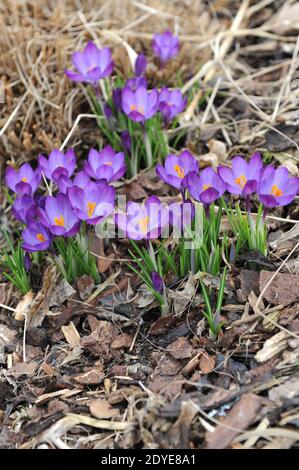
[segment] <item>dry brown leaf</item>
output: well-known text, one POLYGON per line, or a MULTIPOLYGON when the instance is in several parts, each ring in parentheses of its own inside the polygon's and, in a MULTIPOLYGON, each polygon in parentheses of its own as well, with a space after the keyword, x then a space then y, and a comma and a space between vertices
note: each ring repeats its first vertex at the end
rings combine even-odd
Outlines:
POLYGON ((109 360, 113 357, 118 357, 120 353, 116 350, 111 350, 111 344, 116 337, 119 333, 118 328, 110 322, 106 321, 100 321, 96 320, 94 323, 95 328, 89 336, 84 336, 81 340, 82 347, 90 352, 95 356, 99 356, 105 360, 109 360))
POLYGON ((193 299, 196 291, 197 286, 197 282, 195 281, 194 274, 190 273, 187 281, 185 285, 183 290, 171 291, 169 293, 169 297, 173 299, 174 309, 175 315, 181 315, 193 299))
POLYGON ((299 377, 294 376, 288 380, 287 380, 283 383, 275 387, 270 390, 268 395, 270 399, 274 401, 280 406, 284 401, 289 400, 299 395, 299 377))
POLYGON ((114 417, 119 415, 119 410, 112 407, 106 400, 102 399, 96 399, 91 402, 89 406, 90 412, 93 417, 100 419, 110 419, 114 417))
POLYGON ((17 362, 16 364, 7 371, 7 375, 12 376, 15 378, 17 378, 23 375, 29 376, 33 375, 37 367, 37 363, 35 362, 26 363, 22 362, 17 362))
POLYGON ((70 324, 66 326, 62 326, 61 330, 62 330, 64 336, 69 345, 73 348, 82 346, 81 345, 81 341, 80 336, 73 322, 70 322, 70 324))
POLYGON ((133 337, 126 333, 122 333, 115 338, 111 344, 111 348, 114 349, 130 348, 131 345, 133 340, 133 337))
POLYGON ((88 299, 92 293, 95 287, 95 284, 93 278, 87 275, 82 275, 77 281, 77 286, 79 293, 80 298, 84 301, 88 299))
POLYGON ((206 448, 211 449, 222 449, 227 448, 234 438, 239 434, 239 430, 245 430, 256 418, 256 416, 262 404, 262 399, 254 394, 250 393, 242 396, 240 400, 233 407, 220 423, 216 427, 213 432, 207 432, 206 436, 207 444, 206 448))
POLYGON ((27 314, 30 307, 33 301, 34 297, 34 295, 32 291, 28 291, 22 299, 18 304, 14 315, 15 320, 20 321, 24 320, 25 315, 27 314))
POLYGON ((199 364, 200 369, 203 374, 208 374, 212 372, 214 370, 216 362, 215 357, 216 356, 209 355, 205 352, 206 353, 203 353, 200 359, 199 364))
POLYGON ((99 366, 95 366, 84 369, 86 370, 80 374, 74 375, 72 377, 73 380, 82 385, 98 385, 103 382, 105 375, 103 371, 103 366, 101 365, 97 365, 99 366))
POLYGON ((27 315, 28 319, 27 324, 27 328, 34 328, 40 326, 48 312, 49 307, 51 300, 52 294, 55 288, 57 275, 55 266, 51 265, 46 269, 44 275, 42 288, 37 294, 29 308, 27 315))
MULTIPOLYGON (((271 282, 262 297, 272 304, 277 305, 282 305, 287 306, 298 301, 299 299, 299 275, 295 275, 287 273, 278 273, 271 282)), ((266 271, 261 271, 260 276, 260 291, 262 291, 269 281, 273 274, 272 272, 266 271)))
POLYGON ((168 344, 167 350, 171 356, 172 356, 176 359, 185 359, 189 358, 194 354, 194 350, 190 344, 188 338, 186 337, 180 337, 175 341, 169 345, 168 344))

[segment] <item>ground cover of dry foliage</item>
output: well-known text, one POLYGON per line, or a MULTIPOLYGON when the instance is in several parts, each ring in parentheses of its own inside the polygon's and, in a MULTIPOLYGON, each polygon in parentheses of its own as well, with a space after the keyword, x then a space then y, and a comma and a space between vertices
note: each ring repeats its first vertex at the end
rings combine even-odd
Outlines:
MULTIPOLYGON (((203 299, 197 294, 198 280, 192 276, 168 288, 173 307, 169 316, 161 318, 153 303, 123 262, 127 255, 126 244, 94 242, 103 283, 96 289, 89 278, 80 278, 74 287, 61 281, 52 267, 31 274, 35 291, 23 298, 0 276, 0 448, 228 448, 289 448, 299 446, 299 404, 299 210, 296 200, 288 209, 278 208, 268 220, 269 236, 269 254, 267 260, 248 253, 236 266, 230 266, 222 315, 225 327, 217 342, 209 340, 202 315, 203 299)), ((54 147, 74 146, 80 157, 102 138, 88 107, 83 89, 72 85, 63 74, 73 51, 82 48, 88 39, 111 46, 119 73, 127 74, 128 60, 125 44, 151 55, 150 41, 153 33, 169 28, 178 33, 182 46, 178 58, 161 71, 153 64, 148 75, 152 85, 161 80, 168 84, 179 69, 185 93, 197 85, 196 92, 181 121, 187 132, 186 146, 197 156, 202 167, 227 162, 236 152, 248 156, 256 149, 288 167, 292 174, 298 175, 299 150, 298 105, 299 2, 288 0, 237 1, 223 0, 141 0, 29 1, 3 0, 0 5, 0 76, 5 88, 5 103, 0 105, 0 185, 6 164, 35 160, 40 152, 47 153, 54 147), (206 108, 199 106, 201 98, 209 88, 212 92, 206 108)), ((165 184, 160 184, 152 170, 122 185, 122 192, 135 201, 153 193, 163 198, 171 197, 165 184)), ((8 202, 2 189, 0 195, 0 225, 13 231, 8 202)), ((217 290, 219 279, 207 276, 204 281, 217 290)))

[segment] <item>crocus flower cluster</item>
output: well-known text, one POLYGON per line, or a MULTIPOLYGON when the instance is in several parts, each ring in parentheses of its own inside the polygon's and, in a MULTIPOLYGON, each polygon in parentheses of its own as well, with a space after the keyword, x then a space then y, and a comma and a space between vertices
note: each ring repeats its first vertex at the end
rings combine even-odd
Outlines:
POLYGON ((100 223, 113 213, 115 204, 115 188, 108 184, 122 177, 126 170, 123 152, 117 153, 109 146, 105 146, 100 152, 94 149, 90 149, 87 161, 84 162, 84 168, 73 177, 76 167, 76 157, 72 148, 64 153, 57 149, 52 150, 48 158, 41 155, 38 161, 39 167, 34 171, 28 163, 24 163, 18 171, 8 166, 6 173, 6 185, 17 194, 13 207, 14 216, 26 226, 22 232, 24 249, 29 252, 44 250, 50 247, 54 237, 59 236, 68 237, 73 236, 79 231, 82 220, 91 225, 100 223), (51 185, 55 184, 59 191, 54 195, 42 196, 36 193, 42 178, 49 181, 51 185))
MULTIPOLYGON (((169 121, 184 110, 186 105, 186 100, 179 89, 170 90, 165 87, 159 92, 156 88, 150 91, 147 88, 147 81, 144 75, 146 71, 147 61, 145 56, 142 52, 137 58, 134 66, 135 76, 128 79, 123 89, 119 88, 113 89, 113 100, 116 111, 122 111, 132 120, 138 122, 143 122, 153 116, 156 112, 160 111, 166 121, 169 121)), ((72 55, 72 62, 77 71, 65 70, 65 73, 70 80, 77 82, 85 82, 97 88, 99 80, 108 76, 112 73, 114 65, 111 56, 111 51, 107 48, 98 49, 94 42, 89 42, 83 52, 77 51, 72 55)), ((153 41, 153 48, 156 55, 158 55, 163 63, 176 55, 179 49, 179 40, 168 31, 162 34, 155 35, 153 41)), ((106 119, 110 120, 113 115, 113 111, 106 102, 103 108, 106 119)))
POLYGON ((222 196, 226 191, 234 195, 239 195, 246 198, 255 193, 262 204, 266 207, 271 208, 277 206, 283 206, 289 204, 299 192, 299 178, 290 176, 287 168, 283 167, 275 168, 274 165, 263 166, 261 155, 257 152, 251 157, 248 163, 245 159, 240 156, 234 157, 232 161, 232 168, 220 165, 215 172, 210 166, 199 172, 199 167, 197 161, 187 150, 178 155, 168 155, 165 160, 164 166, 158 164, 156 169, 157 173, 164 181, 182 192, 183 197, 187 189, 194 200, 202 203, 203 205, 208 206, 222 196))

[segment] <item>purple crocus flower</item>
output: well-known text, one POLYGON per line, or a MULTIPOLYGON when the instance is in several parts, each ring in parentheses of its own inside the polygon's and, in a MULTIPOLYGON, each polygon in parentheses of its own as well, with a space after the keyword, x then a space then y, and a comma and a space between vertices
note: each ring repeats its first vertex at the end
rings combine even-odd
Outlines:
POLYGON ((146 56, 142 53, 140 53, 137 58, 135 62, 135 72, 136 76, 141 76, 145 73, 147 65, 147 60, 146 56))
POLYGON ((111 56, 111 50, 107 48, 98 49, 96 45, 92 42, 89 42, 83 52, 76 51, 72 56, 72 62, 77 71, 65 70, 65 73, 70 80, 77 82, 84 82, 96 85, 99 80, 108 76, 112 73, 114 65, 111 56))
POLYGON ((164 282, 162 278, 158 272, 153 271, 151 274, 151 278, 153 287, 157 292, 161 294, 163 292, 164 288, 164 282))
POLYGON ((40 169, 48 179, 57 182, 61 176, 71 177, 76 167, 76 157, 73 149, 67 150, 65 154, 58 149, 54 149, 49 155, 48 160, 44 155, 40 155, 38 159, 39 167, 40 169))
POLYGON ((151 196, 142 204, 140 204, 130 201, 127 205, 126 213, 119 213, 115 214, 115 221, 121 231, 129 238, 135 240, 148 239, 154 239, 159 237, 163 229, 169 222, 169 211, 156 196, 151 196))
POLYGON ((178 37, 173 35, 170 31, 166 31, 161 34, 155 34, 152 41, 152 47, 155 55, 160 58, 161 63, 165 63, 172 58, 178 54, 179 50, 179 41, 178 37))
POLYGON ((248 164, 242 157, 238 156, 234 157, 232 161, 232 168, 220 165, 218 168, 218 173, 221 179, 226 183, 228 191, 233 194, 245 196, 248 196, 256 191, 263 169, 263 163, 260 155, 257 151, 251 158, 248 164))
POLYGON ((106 145, 100 152, 94 149, 90 149, 88 156, 88 161, 84 161, 84 169, 87 175, 92 178, 97 179, 104 179, 108 182, 115 181, 121 178, 126 172, 125 157, 123 152, 116 153, 110 145, 106 145))
POLYGON ((142 77, 136 76, 138 77, 133 77, 128 79, 126 82, 125 87, 127 87, 131 89, 131 90, 135 92, 137 88, 142 87, 146 88, 147 86, 147 81, 145 77, 141 76, 142 77))
POLYGON ((86 221, 90 224, 95 225, 102 221, 114 211, 115 199, 115 188, 107 184, 105 180, 101 180, 99 183, 89 182, 83 189, 75 186, 68 189, 68 197, 74 212, 79 219, 86 221))
POLYGON ((278 206, 283 206, 291 203, 295 197, 299 192, 299 177, 290 177, 289 172, 286 167, 282 166, 276 169, 273 165, 270 165, 265 168, 261 177, 261 180, 258 186, 258 195, 260 200, 265 206, 270 208, 278 206))
POLYGON ((37 217, 38 212, 38 208, 37 205, 31 196, 30 196, 26 194, 16 199, 12 207, 12 210, 15 218, 25 224, 37 217))
POLYGON ((201 171, 199 175, 194 172, 190 173, 187 177, 187 187, 191 196, 196 200, 207 206, 208 206, 217 199, 222 196, 226 189, 226 185, 221 179, 218 175, 210 166, 201 171))
POLYGON ((58 236, 71 236, 75 235, 78 231, 80 227, 80 222, 77 217, 74 213, 70 205, 68 198, 63 194, 59 194, 56 196, 47 196, 45 203, 45 208, 39 210, 39 214, 41 223, 46 227, 47 227, 52 234, 58 236))
POLYGON ((166 121, 173 119, 176 115, 182 112, 186 108, 187 99, 183 97, 182 93, 179 89, 171 90, 170 91, 167 87, 163 87, 159 94, 159 110, 163 116, 166 121))
POLYGON ((34 171, 28 163, 25 163, 20 167, 19 172, 11 167, 7 167, 6 171, 5 182, 9 189, 10 189, 19 195, 23 195, 26 194, 30 195, 34 193, 38 187, 41 181, 41 173, 39 169, 35 170, 34 171))
POLYGON ((185 177, 191 172, 198 172, 199 166, 197 161, 189 151, 185 149, 181 154, 177 155, 171 154, 167 156, 164 163, 164 167, 161 165, 157 165, 156 170, 157 174, 168 184, 180 190, 184 189, 185 177))
POLYGON ((63 175, 58 179, 57 184, 58 188, 61 193, 65 194, 67 193, 67 189, 72 187, 75 186, 79 187, 83 189, 90 180, 90 177, 86 174, 84 170, 80 170, 73 180, 63 175))
POLYGON ((121 139, 124 150, 128 153, 132 152, 131 151, 132 145, 130 134, 128 131, 123 131, 121 134, 121 139))
POLYGON ((129 87, 125 87, 122 92, 122 108, 124 112, 131 120, 139 122, 143 122, 148 119, 149 119, 155 114, 157 110, 158 98, 158 91, 155 89, 149 92, 146 88, 141 86, 137 88, 135 92, 130 89, 129 87))
POLYGON ((189 199, 182 202, 174 202, 169 205, 170 219, 170 224, 181 233, 186 226, 190 227, 193 220, 195 216, 195 207, 191 200, 189 199))
POLYGON ((48 230, 40 223, 36 221, 29 222, 27 227, 23 230, 22 234, 23 242, 22 246, 24 250, 30 252, 41 251, 45 250, 50 246, 51 242, 51 236, 48 230))

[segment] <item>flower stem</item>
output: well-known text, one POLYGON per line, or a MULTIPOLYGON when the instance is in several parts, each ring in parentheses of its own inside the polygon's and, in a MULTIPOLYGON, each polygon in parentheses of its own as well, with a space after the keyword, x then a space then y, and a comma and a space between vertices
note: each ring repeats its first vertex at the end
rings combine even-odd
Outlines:
POLYGON ((152 153, 151 144, 145 127, 144 123, 141 123, 141 125, 143 132, 143 136, 146 153, 147 161, 147 165, 150 169, 151 168, 153 164, 153 160, 152 153))

